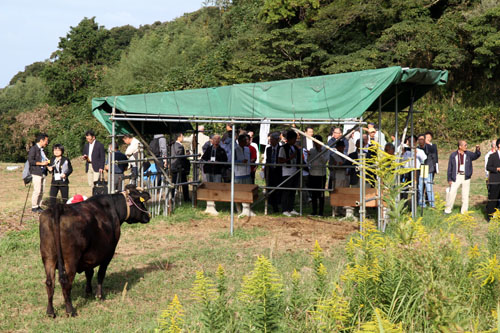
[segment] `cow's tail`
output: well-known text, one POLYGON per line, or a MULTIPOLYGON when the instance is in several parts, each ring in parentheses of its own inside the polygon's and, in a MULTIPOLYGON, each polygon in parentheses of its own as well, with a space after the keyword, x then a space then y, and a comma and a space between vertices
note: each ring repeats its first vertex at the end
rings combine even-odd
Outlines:
POLYGON ((64 261, 62 253, 61 239, 60 230, 60 219, 61 213, 65 206, 61 204, 57 204, 52 207, 53 211, 53 216, 54 228, 53 228, 56 247, 57 259, 57 267, 59 274, 59 280, 61 285, 65 285, 68 281, 67 275, 65 269, 64 261))

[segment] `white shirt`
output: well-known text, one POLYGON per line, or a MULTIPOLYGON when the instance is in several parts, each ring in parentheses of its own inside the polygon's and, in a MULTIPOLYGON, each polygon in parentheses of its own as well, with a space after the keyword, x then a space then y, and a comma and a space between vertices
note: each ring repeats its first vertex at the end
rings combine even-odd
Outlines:
POLYGON ((256 152, 257 160, 256 158, 256 163, 259 163, 260 159, 259 160, 260 156, 260 153, 258 147, 259 146, 255 143, 253 141, 250 145, 255 148, 256 152))
POLYGON ((376 141, 381 145, 382 149, 385 147, 386 143, 385 134, 380 131, 376 131, 375 138, 376 141))
MULTIPOLYGON (((242 160, 247 160, 247 163, 250 163, 250 150, 247 146, 243 147, 239 146, 241 145, 236 145, 235 148, 235 162, 241 163, 244 161, 242 160)), ((235 175, 236 177, 241 176, 249 176, 251 173, 250 166, 248 165, 235 165, 235 175)))
MULTIPOLYGON (((405 164, 405 168, 412 168, 415 166, 412 163, 411 159, 413 158, 414 154, 410 151, 405 151, 402 156, 402 160, 408 162, 405 164)), ((427 155, 425 153, 422 149, 416 149, 417 153, 416 164, 416 168, 418 168, 419 169, 421 164, 427 159, 427 155)))
MULTIPOLYGON (((134 137, 131 142, 127 148, 125 152, 125 155, 131 160, 135 160, 134 154, 138 152, 139 148, 140 141, 134 137)), ((136 163, 134 162, 130 164, 135 167, 136 165, 136 163)))
POLYGON ((94 139, 92 143, 89 143, 89 144, 88 161, 91 162, 92 160, 92 154, 93 150, 96 140, 94 139))
POLYGON ((314 143, 311 139, 307 138, 306 141, 306 146, 307 150, 310 150, 314 148, 314 143))
MULTIPOLYGON (((490 150, 485 156, 485 162, 484 166, 485 172, 486 177, 489 177, 489 173, 487 169, 486 170, 487 165, 490 155, 494 154, 496 152, 494 152, 490 150)), ((499 152, 498 151, 500 157, 500 150, 499 152)))
MULTIPOLYGON (((199 132, 198 135, 198 153, 203 154, 202 149, 202 148, 207 141, 209 141, 209 137, 202 132, 199 132)), ((193 149, 194 152, 194 147, 192 147, 193 149)))
MULTIPOLYGON (((297 171, 297 167, 294 166, 290 167, 283 166, 282 169, 282 175, 285 176, 289 176, 296 172, 297 171)), ((281 158, 287 159, 285 148, 281 148, 278 157, 281 158)), ((294 146, 290 146, 289 156, 293 155, 296 151, 296 149, 294 146)), ((296 164, 296 159, 294 159, 289 162, 292 164, 296 164)))

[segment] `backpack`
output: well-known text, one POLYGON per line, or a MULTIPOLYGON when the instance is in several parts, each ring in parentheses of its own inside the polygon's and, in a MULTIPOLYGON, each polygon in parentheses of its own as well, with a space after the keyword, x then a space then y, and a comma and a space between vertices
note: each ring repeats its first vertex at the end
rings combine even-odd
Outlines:
POLYGON ((30 166, 29 161, 26 161, 24 167, 22 174, 22 178, 24 182, 25 185, 29 184, 32 180, 32 176, 30 170, 30 166))
POLYGON ((161 157, 161 153, 160 149, 159 140, 161 138, 154 138, 150 143, 150 149, 155 156, 157 157, 161 157))

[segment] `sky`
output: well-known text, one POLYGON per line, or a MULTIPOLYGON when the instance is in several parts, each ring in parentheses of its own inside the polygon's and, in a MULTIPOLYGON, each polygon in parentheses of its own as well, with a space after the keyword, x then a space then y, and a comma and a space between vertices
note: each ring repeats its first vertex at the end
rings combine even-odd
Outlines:
POLYGON ((85 17, 90 18, 95 16, 96 23, 108 29, 129 24, 135 27, 160 21, 165 22, 181 16, 185 13, 193 12, 202 7, 203 0, 98 0, 15 0, 13 1, 3 1, 0 10, 0 88, 7 86, 12 77, 27 66, 35 62, 49 59, 51 54, 57 50, 57 46, 61 37, 65 37, 71 27, 75 27, 85 17))

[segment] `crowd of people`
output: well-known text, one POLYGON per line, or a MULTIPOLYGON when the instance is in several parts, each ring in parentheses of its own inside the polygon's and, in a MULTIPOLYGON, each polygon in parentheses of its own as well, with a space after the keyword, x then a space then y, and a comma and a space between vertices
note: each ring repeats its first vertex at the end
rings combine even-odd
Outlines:
MULTIPOLYGON (((146 167, 148 175, 154 174, 156 184, 160 184, 164 174, 168 174, 180 190, 184 201, 190 201, 188 182, 191 169, 191 159, 187 155, 197 151, 201 157, 200 171, 204 182, 230 182, 232 173, 230 164, 233 144, 235 157, 234 180, 235 184, 254 184, 258 168, 262 166, 260 174, 265 181, 268 202, 274 213, 290 216, 299 215, 295 208, 296 191, 305 188, 302 194, 303 200, 311 204, 313 215, 324 215, 325 192, 340 188, 360 186, 359 172, 352 163, 359 158, 361 150, 370 155, 369 147, 377 143, 389 154, 395 154, 399 145, 397 138, 392 137, 392 143, 387 143, 385 135, 371 122, 363 132, 333 126, 325 144, 322 136, 316 134, 313 127, 306 127, 305 136, 301 137, 292 129, 267 133, 267 145, 260 150, 253 131, 241 129, 233 135, 232 125, 227 123, 225 133, 207 135, 203 126, 199 125, 197 139, 186 140, 182 133, 174 134, 170 144, 163 135, 155 135, 149 145, 149 152, 156 157, 155 161, 146 167), (191 146, 186 146, 186 141, 191 141, 191 146)), ((50 204, 55 204, 59 191, 64 202, 68 201, 69 177, 73 171, 71 162, 64 154, 64 145, 58 144, 52 145, 52 158, 48 157, 44 149, 48 146, 49 138, 43 133, 38 135, 28 154, 28 158, 33 181, 32 212, 40 212, 46 176, 51 173, 50 204)), ((432 131, 406 139, 400 147, 402 159, 407 161, 405 167, 415 169, 414 177, 417 184, 417 202, 419 207, 435 207, 434 179, 439 170, 437 146, 433 142, 432 131)), ((468 211, 470 182, 473 171, 472 162, 482 156, 478 145, 473 152, 467 150, 467 142, 459 139, 456 151, 451 153, 447 169, 447 181, 445 214, 451 213, 458 190, 462 190, 461 214, 468 211)), ((108 150, 115 162, 113 168, 115 191, 121 191, 124 180, 128 178, 135 185, 139 176, 138 154, 141 146, 140 141, 131 134, 125 134, 122 141, 127 147, 123 154, 116 145, 109 145, 108 150), (129 176, 124 174, 130 169, 129 176)), ((108 155, 102 143, 96 140, 95 133, 90 130, 85 133, 86 141, 82 153, 89 186, 93 187, 106 171, 111 171, 108 155)), ((485 169, 488 180, 488 198, 487 213, 488 219, 498 206, 500 195, 500 139, 491 143, 491 149, 485 157, 485 169)), ((353 207, 333 207, 332 215, 345 213, 348 217, 353 215, 353 207)), ((413 171, 401 175, 401 183, 411 180, 413 171)))

